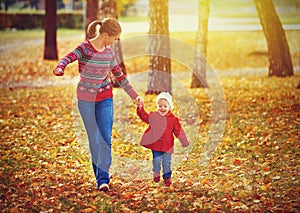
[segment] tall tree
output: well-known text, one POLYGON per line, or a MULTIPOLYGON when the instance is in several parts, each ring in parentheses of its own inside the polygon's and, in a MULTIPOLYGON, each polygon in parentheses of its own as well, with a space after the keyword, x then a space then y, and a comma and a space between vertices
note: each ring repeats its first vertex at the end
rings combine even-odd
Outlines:
MULTIPOLYGON (((100 9, 99 14, 99 18, 102 19, 108 17, 112 17, 118 19, 118 15, 117 8, 116 0, 100 0, 99 3, 99 7, 100 9)), ((114 42, 113 48, 118 62, 120 67, 125 75, 127 74, 126 69, 123 58, 121 43, 120 41, 115 43, 114 42)), ((109 75, 110 79, 111 82, 114 87, 118 87, 119 85, 114 76, 110 73, 109 75)))
POLYGON ((147 94, 157 94, 163 91, 172 92, 172 87, 170 51, 169 29, 168 8, 168 0, 149 0, 150 6, 150 16, 149 45, 150 55, 149 74, 148 83, 147 94))
POLYGON ((206 79, 206 67, 207 45, 208 23, 210 8, 210 0, 199 0, 198 11, 198 28, 196 38, 196 46, 194 59, 193 72, 191 86, 191 88, 207 88, 208 86, 206 79))
POLYGON ((44 59, 53 60, 58 60, 57 45, 56 23, 57 16, 56 13, 56 1, 50 0, 46 0, 45 3, 46 12, 45 19, 45 36, 44 55, 44 59))
POLYGON ((90 39, 89 35, 87 33, 87 28, 91 22, 98 19, 99 6, 98 1, 99 0, 87 0, 86 3, 86 16, 85 25, 86 39, 90 39))
POLYGON ((268 47, 269 67, 269 76, 275 76, 280 77, 289 76, 293 75, 293 67, 289 48, 285 34, 281 23, 275 10, 274 5, 272 0, 254 0, 259 17, 263 30, 264 34, 266 38, 268 47))

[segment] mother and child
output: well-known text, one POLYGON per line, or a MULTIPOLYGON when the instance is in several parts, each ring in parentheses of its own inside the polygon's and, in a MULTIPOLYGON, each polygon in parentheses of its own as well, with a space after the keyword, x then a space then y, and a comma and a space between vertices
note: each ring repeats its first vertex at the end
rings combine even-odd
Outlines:
POLYGON ((169 93, 162 93, 158 95, 156 103, 157 105, 157 111, 149 114, 144 110, 144 102, 131 85, 119 66, 114 53, 110 45, 119 40, 121 32, 121 27, 117 20, 113 18, 104 18, 106 19, 93 21, 88 27, 87 31, 91 39, 86 40, 81 43, 72 51, 59 60, 52 74, 58 76, 63 76, 67 65, 77 60, 80 79, 77 88, 78 107, 88 138, 93 170, 97 184, 96 187, 101 191, 110 191, 109 186, 110 178, 109 171, 112 161, 111 140, 114 115, 112 86, 109 79, 110 72, 114 75, 119 85, 137 105, 137 113, 143 121, 150 125, 144 134, 141 141, 141 145, 152 150, 153 158, 153 176, 154 182, 159 182, 161 166, 163 167, 163 178, 166 186, 171 186, 171 155, 173 152, 174 139, 173 134, 178 137, 183 147, 189 146, 188 140, 180 124, 179 119, 174 116, 170 110, 173 106, 172 97, 169 93))

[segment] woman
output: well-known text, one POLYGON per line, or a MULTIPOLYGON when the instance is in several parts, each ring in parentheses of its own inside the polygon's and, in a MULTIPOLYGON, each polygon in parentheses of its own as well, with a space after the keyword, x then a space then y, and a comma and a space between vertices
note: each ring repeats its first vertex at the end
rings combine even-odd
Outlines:
POLYGON ((83 42, 72 51, 63 57, 58 63, 53 72, 56 76, 62 76, 67 65, 78 60, 78 67, 80 78, 77 89, 78 107, 88 136, 89 144, 92 160, 92 164, 97 183, 97 187, 102 191, 109 191, 109 185, 110 179, 109 174, 109 170, 112 158, 111 153, 111 137, 113 121, 113 88, 109 80, 109 72, 112 72, 121 87, 126 91, 129 96, 139 104, 144 104, 141 98, 132 87, 119 67, 113 50, 108 46, 119 40, 121 32, 121 27, 117 20, 112 18, 107 18, 101 21, 95 21, 90 24, 88 28, 88 34, 93 38, 83 42))

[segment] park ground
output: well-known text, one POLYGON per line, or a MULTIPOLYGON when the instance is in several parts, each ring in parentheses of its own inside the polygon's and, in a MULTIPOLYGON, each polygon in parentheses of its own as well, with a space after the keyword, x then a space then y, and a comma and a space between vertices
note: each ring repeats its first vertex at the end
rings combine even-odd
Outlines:
MULTIPOLYGON (((205 89, 190 89, 190 71, 178 62, 171 64, 175 77, 180 76, 176 82, 185 88, 184 93, 190 95, 198 107, 199 119, 195 126, 184 121, 184 128, 196 129, 198 137, 192 139, 190 148, 184 150, 177 145, 173 163, 173 187, 167 188, 162 184, 154 185, 151 180, 150 157, 149 152, 138 145, 138 140, 145 128, 136 115, 132 102, 128 106, 128 114, 122 118, 116 117, 116 124, 130 125, 134 140, 129 135, 115 127, 113 133, 113 162, 111 174, 111 192, 105 193, 96 190, 83 128, 78 123, 79 118, 76 109, 75 89, 77 78, 76 64, 69 66, 63 78, 53 77, 51 72, 57 62, 43 60, 43 31, 1 32, 0 70, 1 98, 0 128, 1 134, 0 183, 0 209, 4 212, 299 212, 300 207, 299 160, 300 94, 297 88, 299 80, 299 31, 286 31, 295 68, 295 76, 280 78, 266 76, 268 64, 266 44, 262 32, 213 32, 209 34, 208 59, 223 90, 226 108, 219 109, 226 112, 224 131, 220 142, 207 162, 201 162, 200 157, 208 140, 213 116, 211 112, 212 102, 205 89)), ((83 38, 81 31, 59 30, 58 35, 58 48, 60 57, 76 46, 83 38)), ((125 61, 129 75, 137 87, 148 82, 134 82, 135 76, 148 69, 148 57, 142 56, 125 61)), ((194 33, 172 33, 171 35, 193 46, 194 33)), ((148 110, 154 110, 154 96, 144 94, 146 87, 139 90, 144 98, 148 110)), ((183 118, 189 112, 187 103, 174 111, 183 118)), ((120 89, 115 89, 115 97, 122 96, 120 89)), ((116 102, 116 112, 124 108, 116 102)), ((133 38, 132 33, 123 37, 133 38)), ((179 91, 174 84, 174 91, 179 91)))

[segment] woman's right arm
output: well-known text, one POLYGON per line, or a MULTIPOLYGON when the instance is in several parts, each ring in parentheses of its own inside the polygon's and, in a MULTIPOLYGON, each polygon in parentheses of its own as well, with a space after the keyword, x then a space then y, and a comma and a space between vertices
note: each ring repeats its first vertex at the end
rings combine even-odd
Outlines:
POLYGON ((80 46, 79 46, 74 50, 72 51, 67 54, 62 58, 58 61, 57 65, 53 71, 53 74, 57 76, 61 76, 64 75, 64 71, 67 65, 79 59, 81 54, 80 53, 80 46))

